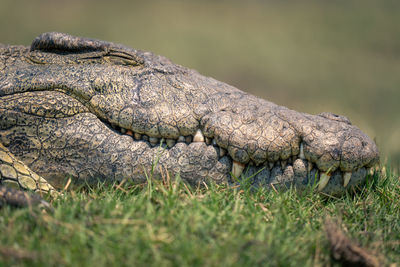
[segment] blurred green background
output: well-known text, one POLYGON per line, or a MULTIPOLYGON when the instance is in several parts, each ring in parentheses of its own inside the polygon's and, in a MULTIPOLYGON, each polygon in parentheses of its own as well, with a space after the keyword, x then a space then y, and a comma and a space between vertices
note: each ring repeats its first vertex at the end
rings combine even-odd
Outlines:
POLYGON ((0 0, 0 43, 28 45, 38 34, 48 31, 58 31, 121 43, 135 48, 152 51, 170 58, 176 63, 196 69, 203 74, 231 84, 243 90, 296 110, 315 114, 325 111, 346 115, 378 143, 384 161, 389 158, 393 164, 399 166, 400 154, 400 1, 396 0, 272 1, 172 1, 162 0, 132 1, 66 1, 0 0))

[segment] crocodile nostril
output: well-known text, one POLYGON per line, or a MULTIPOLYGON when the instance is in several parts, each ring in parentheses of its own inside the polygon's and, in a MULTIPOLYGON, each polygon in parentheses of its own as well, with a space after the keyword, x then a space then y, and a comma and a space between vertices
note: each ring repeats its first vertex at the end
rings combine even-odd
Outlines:
POLYGON ((368 143, 364 141, 362 141, 362 146, 365 147, 369 144, 368 143))

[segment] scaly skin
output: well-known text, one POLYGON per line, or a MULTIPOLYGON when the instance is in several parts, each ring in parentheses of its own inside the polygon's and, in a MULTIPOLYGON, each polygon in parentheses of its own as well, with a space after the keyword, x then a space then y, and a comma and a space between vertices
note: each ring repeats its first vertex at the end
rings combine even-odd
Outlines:
MULTIPOLYGON (((0 141, 7 149, 1 147, 2 151, 17 159, 57 188, 65 182, 66 177, 72 177, 75 182, 111 181, 129 179, 138 182, 145 181, 145 172, 149 172, 155 159, 159 157, 159 164, 172 173, 179 173, 184 180, 196 184, 212 180, 219 183, 231 180, 230 171, 238 176, 246 165, 243 175, 249 176, 259 173, 253 177, 253 183, 286 187, 290 185, 300 188, 314 182, 319 183, 319 190, 331 194, 343 194, 349 187, 362 184, 365 180, 367 169, 377 163, 379 157, 377 148, 373 141, 349 122, 347 118, 329 113, 314 115, 300 113, 253 96, 221 82, 201 75, 195 71, 174 64, 166 58, 120 45, 97 40, 75 37, 60 33, 45 33, 36 38, 30 47, 0 45, 0 141), (160 141, 169 146, 165 149, 160 148, 160 141)), ((19 175, 10 177, 1 172, 3 183, 10 181, 18 182, 22 188, 31 188, 23 183, 19 175)), ((159 168, 155 168, 155 175, 159 174, 159 168)), ((1 167, 6 164, 1 158, 1 167)))

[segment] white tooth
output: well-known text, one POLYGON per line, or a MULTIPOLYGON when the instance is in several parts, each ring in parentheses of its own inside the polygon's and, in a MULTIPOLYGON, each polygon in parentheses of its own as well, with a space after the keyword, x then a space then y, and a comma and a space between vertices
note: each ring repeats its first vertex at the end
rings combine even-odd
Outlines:
POLYGON ((206 144, 209 145, 211 144, 211 139, 207 137, 205 139, 206 144))
POLYGON ((149 140, 150 144, 154 146, 158 144, 159 140, 159 139, 154 137, 150 137, 149 140))
POLYGON ((216 140, 214 139, 212 139, 212 142, 211 142, 213 146, 217 146, 216 140))
POLYGON ((219 154, 220 158, 221 157, 225 156, 227 152, 224 148, 220 147, 219 154))
POLYGON ((301 159, 305 159, 303 143, 300 144, 300 149, 299 158, 301 159))
POLYGON ((175 145, 176 141, 173 139, 166 139, 166 143, 169 148, 171 148, 175 145))
POLYGON ((372 168, 369 168, 367 169, 367 173, 371 176, 375 175, 374 174, 374 168, 370 167, 372 168))
POLYGON ((282 160, 281 163, 282 170, 283 169, 287 166, 287 160, 282 160))
POLYGON ((270 171, 274 166, 274 163, 273 162, 269 162, 269 167, 270 171))
POLYGON ((385 176, 387 172, 386 173, 386 168, 384 165, 380 170, 381 174, 384 176, 385 176))
POLYGON ((124 128, 121 128, 121 133, 124 134, 128 131, 124 128))
POLYGON ((351 178, 352 174, 352 172, 345 172, 343 176, 344 182, 344 187, 348 187, 347 186, 351 178))
POLYGON ((135 132, 134 135, 134 139, 137 140, 141 140, 142 136, 141 134, 135 132))
POLYGON ((312 168, 313 170, 313 166, 312 162, 308 161, 307 168, 308 172, 311 172, 312 168))
POLYGON ((132 136, 133 136, 133 132, 131 130, 127 130, 126 133, 127 135, 132 136))
POLYGON ((193 136, 186 136, 185 139, 186 143, 189 144, 191 143, 193 138, 191 137, 193 136))
POLYGON ((199 128, 193 138, 193 142, 205 142, 204 136, 203 135, 200 129, 199 128))
POLYGON ((179 136, 177 142, 185 142, 185 137, 183 136, 179 136))
POLYGON ((320 178, 318 186, 318 191, 322 191, 326 186, 328 183, 331 176, 331 175, 325 172, 321 172, 320 178))
POLYGON ((239 178, 243 171, 245 167, 245 165, 239 162, 235 161, 233 161, 232 170, 232 174, 235 178, 239 178))

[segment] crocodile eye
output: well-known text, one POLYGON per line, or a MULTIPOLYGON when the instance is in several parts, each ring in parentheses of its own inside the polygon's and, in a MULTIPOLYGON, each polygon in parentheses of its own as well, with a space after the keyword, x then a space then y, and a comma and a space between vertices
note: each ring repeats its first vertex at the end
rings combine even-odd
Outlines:
POLYGON ((110 50, 103 56, 106 61, 116 65, 131 66, 136 66, 143 65, 144 63, 143 59, 141 58, 137 55, 132 53, 128 53, 123 51, 114 50, 110 50))
POLYGON ((121 57, 112 55, 108 55, 104 57, 104 60, 110 63, 115 65, 130 66, 138 66, 141 64, 136 61, 130 58, 121 57))

